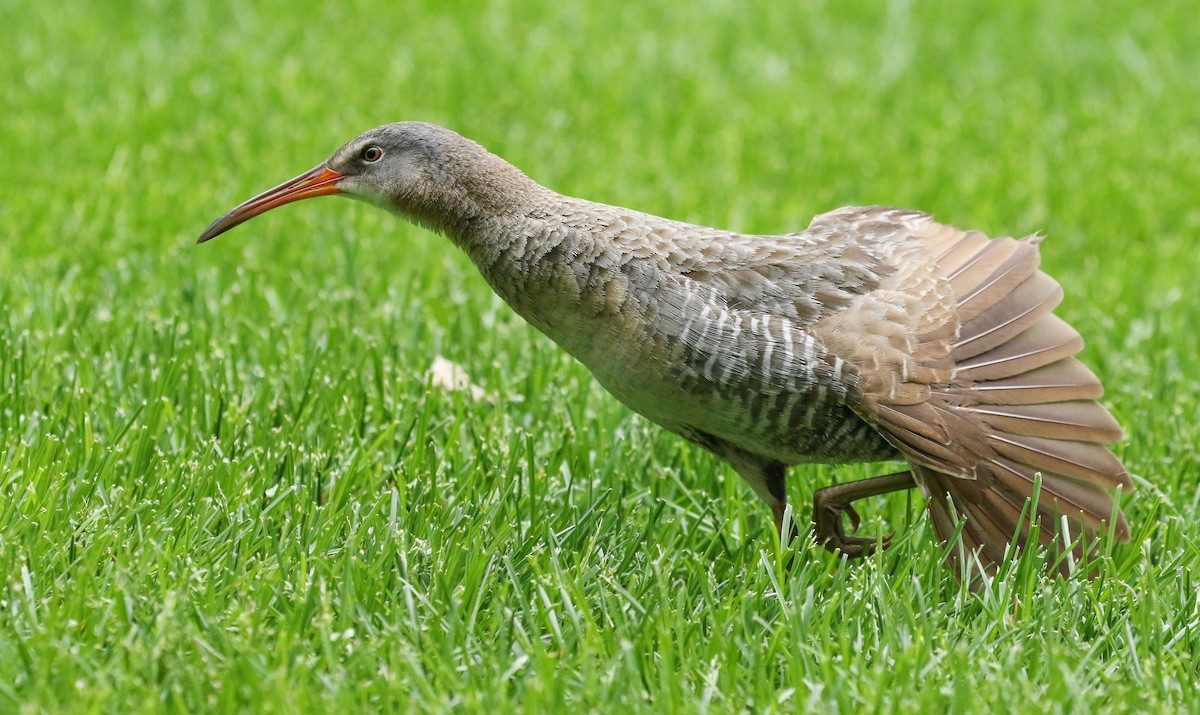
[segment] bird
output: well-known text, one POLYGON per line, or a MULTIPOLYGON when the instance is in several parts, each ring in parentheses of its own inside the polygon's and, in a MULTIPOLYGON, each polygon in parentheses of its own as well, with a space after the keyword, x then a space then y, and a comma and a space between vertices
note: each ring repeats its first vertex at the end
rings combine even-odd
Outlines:
POLYGON ((987 583, 1019 552, 1037 550, 1048 574, 1067 576, 1089 562, 1103 540, 1128 541, 1130 531, 1117 495, 1133 488, 1129 474, 1111 448, 1124 433, 1102 404, 1103 384, 1076 356, 1084 344, 1079 333, 1053 312, 1065 296, 1060 284, 1039 268, 1042 236, 994 237, 939 222, 926 212, 881 206, 849 206, 817 215, 803 231, 777 235, 753 235, 696 225, 556 193, 474 141, 436 124, 409 121, 387 124, 361 133, 312 169, 240 204, 213 222, 197 240, 201 244, 268 210, 302 199, 335 194, 366 201, 444 236, 467 254, 491 288, 520 316, 583 364, 605 390, 638 414, 724 460, 770 509, 780 542, 788 545, 800 533, 787 504, 786 474, 793 464, 905 462, 904 471, 823 487, 813 492, 812 538, 844 558, 864 557, 890 545, 892 537, 858 534, 861 518, 853 503, 868 497, 919 488, 947 565, 972 585, 987 583))

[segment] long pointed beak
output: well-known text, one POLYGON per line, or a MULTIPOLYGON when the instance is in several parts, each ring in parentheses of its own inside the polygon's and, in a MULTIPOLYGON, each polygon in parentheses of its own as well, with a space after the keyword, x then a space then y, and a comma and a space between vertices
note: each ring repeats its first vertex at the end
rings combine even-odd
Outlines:
POLYGON ((260 214, 276 207, 302 199, 341 193, 336 184, 346 176, 330 169, 324 162, 308 171, 244 202, 228 212, 209 226, 198 239, 197 243, 203 243, 260 214))

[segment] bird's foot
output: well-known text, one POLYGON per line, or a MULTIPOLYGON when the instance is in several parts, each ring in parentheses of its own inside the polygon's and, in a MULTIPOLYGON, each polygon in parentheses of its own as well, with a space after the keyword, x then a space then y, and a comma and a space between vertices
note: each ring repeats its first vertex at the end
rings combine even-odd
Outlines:
POLYGON ((886 549, 891 544, 892 534, 878 538, 846 534, 844 517, 848 517, 852 531, 856 531, 861 523, 861 518, 850 502, 841 503, 829 500, 819 489, 814 496, 814 540, 829 551, 842 554, 850 558, 859 558, 871 555, 878 549, 886 549))

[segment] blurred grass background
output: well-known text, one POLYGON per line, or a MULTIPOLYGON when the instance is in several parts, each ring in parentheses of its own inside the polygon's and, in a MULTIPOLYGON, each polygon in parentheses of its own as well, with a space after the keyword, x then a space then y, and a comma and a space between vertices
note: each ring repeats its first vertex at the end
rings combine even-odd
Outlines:
MULTIPOLYGON (((5 36, 0 202, 0 711, 69 712, 546 710, 907 712, 1005 710, 1175 712, 1195 709, 1200 666, 1197 525, 1200 480, 1196 276, 1200 268, 1200 64, 1193 3, 742 3, 723 0, 607 6, 573 2, 346 2, 309 9, 290 3, 81 3, 70 8, 0 0, 5 36), (621 409, 580 368, 506 310, 448 242, 363 205, 329 200, 285 208, 200 248, 197 234, 234 203, 312 166, 361 129, 402 118, 436 121, 474 138, 557 191, 700 223, 759 233, 800 230, 813 214, 848 204, 899 204, 995 234, 1046 233, 1043 264, 1068 290, 1061 311, 1089 340, 1084 357, 1110 387, 1107 402, 1130 434, 1118 451, 1143 482, 1128 506, 1135 533, 1094 583, 1046 581, 1022 562, 981 597, 962 593, 943 567, 919 505, 908 496, 879 501, 866 530, 897 530, 899 543, 883 555, 852 566, 803 544, 789 573, 769 544, 770 518, 731 471, 621 409), (493 406, 430 387, 426 369, 436 354, 458 362, 500 401, 493 406)), ((794 468, 789 491, 803 521, 814 488, 875 473, 871 466, 794 468)))

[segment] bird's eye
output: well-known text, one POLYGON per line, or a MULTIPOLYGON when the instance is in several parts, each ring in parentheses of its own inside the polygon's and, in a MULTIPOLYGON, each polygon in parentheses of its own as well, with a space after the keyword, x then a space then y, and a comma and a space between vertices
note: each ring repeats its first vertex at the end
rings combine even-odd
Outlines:
POLYGON ((380 147, 371 145, 365 148, 361 153, 361 159, 366 162, 372 163, 377 161, 383 157, 383 151, 380 147))

